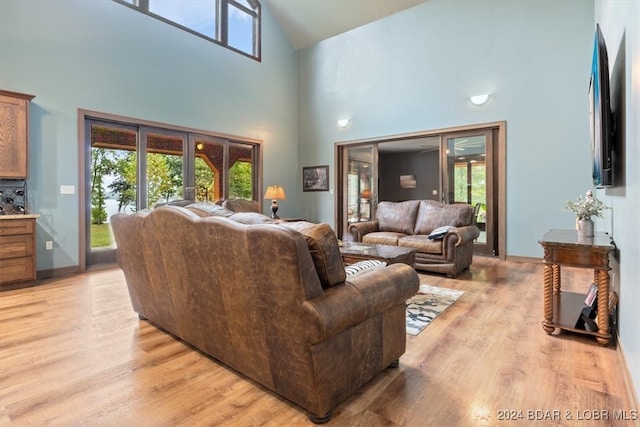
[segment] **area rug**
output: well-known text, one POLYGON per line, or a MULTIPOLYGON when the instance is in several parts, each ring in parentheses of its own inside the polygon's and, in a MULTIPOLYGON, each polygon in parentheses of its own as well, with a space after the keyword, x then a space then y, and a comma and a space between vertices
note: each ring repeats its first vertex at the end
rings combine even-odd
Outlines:
POLYGON ((406 332, 411 335, 417 335, 427 326, 440 314, 456 301, 465 292, 457 290, 423 284, 420 287, 418 293, 407 301, 406 314, 406 332))

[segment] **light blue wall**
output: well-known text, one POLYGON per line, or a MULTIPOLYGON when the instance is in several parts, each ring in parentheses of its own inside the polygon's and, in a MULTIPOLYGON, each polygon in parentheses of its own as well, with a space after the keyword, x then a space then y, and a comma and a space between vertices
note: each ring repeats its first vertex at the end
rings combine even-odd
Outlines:
MULTIPOLYGON (((537 241, 550 228, 574 227, 574 215, 563 210, 565 202, 591 187, 588 89, 593 37, 594 7, 591 1, 431 0, 416 7, 309 47, 299 53, 299 148, 301 164, 329 164, 334 172, 334 142, 505 120, 507 124, 507 254, 513 256, 542 257, 541 249, 537 241), (480 108, 470 105, 468 96, 488 92, 494 94, 489 103, 480 108), (344 115, 353 118, 349 127, 340 130, 335 121, 344 115)), ((334 223, 333 195, 328 193, 302 193, 303 216, 317 216, 317 220, 334 223)))
MULTIPOLYGON (((78 108, 263 140, 264 150, 264 184, 282 184, 287 190, 287 201, 281 203, 281 216, 296 216, 297 127, 296 53, 267 9, 263 8, 263 61, 258 62, 108 0, 94 1, 47 1, 1 0, 0 5, 0 88, 37 95, 32 103, 29 196, 32 211, 41 215, 37 222, 38 270, 75 266, 79 264, 78 195, 59 195, 59 185, 78 185, 78 108), (54 240, 54 251, 44 251, 44 240, 54 240)), ((268 213, 268 200, 263 209, 268 213)))
POLYGON ((613 208, 603 220, 598 220, 596 226, 612 234, 619 250, 619 267, 612 272, 614 285, 619 286, 619 308, 620 342, 635 385, 636 396, 640 398, 640 315, 638 309, 640 305, 640 226, 638 219, 640 202, 640 2, 628 1, 597 1, 595 11, 596 22, 600 24, 607 45, 611 82, 611 91, 622 148, 624 163, 623 172, 617 171, 618 175, 623 175, 623 185, 604 190, 598 190, 595 195, 613 208))

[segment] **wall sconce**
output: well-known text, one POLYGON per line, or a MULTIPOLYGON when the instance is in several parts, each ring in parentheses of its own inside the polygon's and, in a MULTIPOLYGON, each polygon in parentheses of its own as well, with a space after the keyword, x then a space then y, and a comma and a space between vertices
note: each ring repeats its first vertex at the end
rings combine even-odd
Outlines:
POLYGON ((350 123, 350 118, 342 118, 344 119, 339 119, 337 122, 338 126, 342 128, 346 128, 350 123))
POLYGON ((480 106, 485 104, 489 99, 490 95, 488 94, 482 94, 480 95, 472 96, 471 95, 470 100, 473 105, 480 106))
POLYGON ((285 200, 286 198, 285 190, 282 186, 274 185, 270 185, 267 189, 264 196, 266 199, 271 198, 272 200, 271 211, 272 209, 272 219, 279 219, 277 212, 279 207, 276 200, 285 200))

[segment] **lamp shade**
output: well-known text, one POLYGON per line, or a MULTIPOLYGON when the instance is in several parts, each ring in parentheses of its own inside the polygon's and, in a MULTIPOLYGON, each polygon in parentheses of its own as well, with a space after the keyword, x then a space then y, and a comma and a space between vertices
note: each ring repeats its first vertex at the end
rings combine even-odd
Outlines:
POLYGON ((271 185, 269 186, 268 186, 266 191, 264 197, 268 199, 281 200, 285 200, 286 198, 285 189, 281 186, 275 185, 271 185))

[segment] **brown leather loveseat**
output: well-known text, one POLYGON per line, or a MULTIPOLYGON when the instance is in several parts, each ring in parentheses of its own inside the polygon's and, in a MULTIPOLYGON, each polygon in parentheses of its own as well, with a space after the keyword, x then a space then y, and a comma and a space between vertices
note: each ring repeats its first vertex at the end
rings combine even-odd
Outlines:
POLYGON ((166 206, 133 214, 115 214, 111 221, 117 244, 118 263, 124 272, 133 308, 139 316, 308 411, 310 419, 316 423, 327 422, 336 407, 387 367, 396 365, 405 348, 405 301, 417 292, 419 280, 416 272, 405 264, 394 264, 347 279, 335 234, 327 224, 293 223, 275 223, 268 217, 258 213, 234 213, 216 205, 194 204, 186 207, 166 206))
POLYGON ((472 264, 474 240, 479 236, 479 229, 473 222, 473 208, 466 204, 446 204, 430 200, 411 200, 402 202, 383 201, 378 204, 375 221, 360 222, 351 224, 348 229, 351 239, 358 242, 416 248, 415 269, 447 274, 448 277, 454 277, 472 264))

